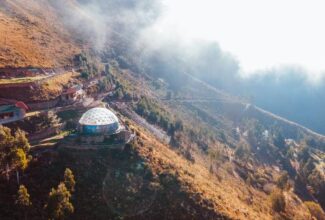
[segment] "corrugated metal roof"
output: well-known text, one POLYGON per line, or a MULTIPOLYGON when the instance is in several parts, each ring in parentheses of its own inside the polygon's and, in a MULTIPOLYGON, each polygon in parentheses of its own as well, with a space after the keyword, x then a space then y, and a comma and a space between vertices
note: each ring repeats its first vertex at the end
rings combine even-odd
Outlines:
POLYGON ((118 119, 116 115, 111 111, 105 108, 93 108, 84 113, 79 121, 80 124, 85 125, 107 125, 115 123, 118 123, 118 119))

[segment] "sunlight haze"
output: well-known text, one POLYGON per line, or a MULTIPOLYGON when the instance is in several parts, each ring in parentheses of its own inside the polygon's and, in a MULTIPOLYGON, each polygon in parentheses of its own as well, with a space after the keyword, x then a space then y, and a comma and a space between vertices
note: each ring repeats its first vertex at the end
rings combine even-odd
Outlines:
POLYGON ((303 67, 313 76, 318 75, 325 70, 324 60, 325 56, 325 33, 322 26, 325 16, 323 11, 324 1, 311 0, 313 1, 279 0, 268 1, 264 0, 249 0, 245 1, 231 0, 179 0, 175 1, 171 0, 165 0, 165 16, 159 23, 161 31, 175 31, 185 39, 201 39, 217 41, 222 49, 232 54, 239 60, 242 71, 246 74, 258 70, 286 65, 297 65, 303 67))

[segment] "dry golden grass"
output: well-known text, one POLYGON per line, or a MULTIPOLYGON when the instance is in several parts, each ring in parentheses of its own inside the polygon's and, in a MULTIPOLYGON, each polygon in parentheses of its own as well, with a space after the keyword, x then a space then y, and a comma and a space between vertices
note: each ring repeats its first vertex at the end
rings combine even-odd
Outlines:
MULTIPOLYGON (((144 147, 140 147, 137 149, 140 155, 147 160, 154 172, 160 173, 165 172, 173 173, 179 179, 182 184, 183 190, 187 192, 194 201, 202 205, 207 201, 212 204, 215 212, 220 213, 232 219, 250 219, 254 220, 271 219, 276 215, 271 209, 269 195, 250 186, 240 179, 230 174, 221 166, 217 173, 223 178, 219 179, 216 176, 211 174, 200 162, 192 163, 188 161, 167 146, 158 141, 150 134, 145 130, 132 123, 132 126, 141 133, 141 139, 144 143, 144 147)), ((300 199, 290 192, 286 192, 287 207, 285 216, 294 219, 311 219, 310 215, 307 209, 303 204, 300 199)))
POLYGON ((13 67, 23 67, 27 66, 44 67, 63 66, 71 63, 71 59, 73 55, 80 52, 79 48, 73 41, 69 33, 63 28, 64 26, 60 22, 53 8, 47 4, 42 0, 29 0, 28 2, 20 0, 4 0, 0 2, 0 67, 10 66, 13 67))
MULTIPOLYGON (((73 75, 73 73, 72 72, 68 72, 66 73, 52 78, 41 85, 41 89, 42 91, 41 93, 44 99, 51 99, 51 98, 59 96, 61 93, 64 85, 67 85, 68 83, 71 79, 73 75)), ((37 101, 37 98, 36 99, 37 101)))
POLYGON ((32 83, 32 85, 26 84, 26 86, 12 87, 6 87, 0 88, 0 97, 18 100, 26 102, 41 101, 45 101, 57 98, 62 92, 64 86, 71 80, 74 73, 68 71, 67 73, 53 77, 39 84, 37 83, 32 83))
POLYGON ((48 76, 42 75, 41 76, 29 77, 14 78, 10 79, 0 79, 0 85, 3 84, 9 84, 24 83, 28 83, 33 82, 44 79, 48 76))

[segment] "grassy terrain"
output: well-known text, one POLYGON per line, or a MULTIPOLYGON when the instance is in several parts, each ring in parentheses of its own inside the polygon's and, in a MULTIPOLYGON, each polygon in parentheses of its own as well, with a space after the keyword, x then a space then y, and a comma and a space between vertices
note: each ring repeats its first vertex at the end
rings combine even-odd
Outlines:
POLYGON ((59 22, 59 18, 54 9, 45 2, 34 0, 29 1, 27 5, 23 0, 15 0, 11 1, 0 1, 0 67, 10 66, 15 67, 35 66, 44 67, 63 66, 71 63, 70 59, 75 54, 79 53, 79 48, 73 41, 71 35, 63 28, 63 24, 59 22))
POLYGON ((0 85, 3 84, 8 84, 25 83, 36 82, 36 81, 44 79, 48 77, 48 76, 43 75, 45 76, 26 77, 17 78, 7 79, 0 79, 0 85))
MULTIPOLYGON (((284 126, 269 115, 263 114, 259 111, 252 111, 241 101, 188 76, 177 75, 181 83, 176 82, 177 90, 169 85, 173 82, 166 79, 162 85, 154 74, 137 73, 127 69, 121 70, 116 62, 109 67, 113 77, 122 94, 119 101, 123 101, 126 95, 130 97, 127 104, 130 109, 135 107, 149 122, 165 129, 171 137, 171 144, 162 143, 140 125, 135 123, 130 118, 130 128, 139 136, 134 143, 126 146, 125 151, 112 151, 108 149, 82 151, 57 147, 57 143, 69 133, 67 131, 43 141, 39 150, 32 150, 32 159, 29 166, 22 175, 21 181, 29 190, 33 205, 28 214, 29 219, 47 219, 44 209, 50 189, 60 183, 65 168, 72 168, 77 184, 71 200, 76 212, 69 218, 74 219, 180 219, 291 219, 312 220, 311 214, 302 200, 316 195, 321 199, 324 191, 308 192, 305 186, 310 185, 315 189, 322 189, 321 174, 324 163, 310 159, 309 148, 305 151, 304 145, 311 146, 304 138, 313 136, 305 131, 301 133, 298 127, 284 126), (281 213, 272 209, 271 192, 279 187, 278 179, 285 170, 291 174, 283 190, 283 199, 286 204, 281 213), (283 139, 277 138, 279 133, 287 137, 297 137, 297 146, 286 146, 283 139), (175 129, 177 121, 181 121, 181 128, 175 129), (265 130, 270 131, 270 136, 265 139, 265 130), (300 185, 292 181, 301 181, 300 185), (134 103, 129 104, 135 96, 134 103), (200 100, 208 101, 203 104, 200 100)), ((45 11, 43 7, 47 1, 30 0, 28 5, 21 0, 0 1, 0 67, 8 65, 13 67, 30 65, 48 67, 69 64, 71 58, 78 50, 69 33, 65 31, 57 16, 49 4, 45 11)), ((67 74, 52 78, 41 85, 23 88, 0 89, 0 96, 29 102, 50 100, 59 96, 64 88, 71 80, 73 73, 67 74)), ((10 181, 0 178, 0 219, 17 219, 18 208, 15 204, 15 196, 18 188, 14 172, 10 181)), ((33 120, 29 117, 24 123, 17 126, 31 132, 38 132, 51 125, 43 125, 44 119, 37 117, 33 120)), ((64 122, 69 122, 72 129, 76 127, 75 121, 81 116, 75 111, 66 111, 59 114, 59 118, 64 122)), ((26 78, 15 81, 19 83, 35 79, 26 78)))
POLYGON ((22 101, 27 102, 39 101, 44 101, 51 100, 56 98, 60 95, 63 90, 63 87, 67 85, 72 78, 74 74, 71 72, 66 72, 65 74, 61 74, 50 78, 48 80, 44 80, 41 84, 34 83, 36 84, 33 86, 16 87, 0 88, 0 97, 3 98, 13 99, 22 101))
MULTIPOLYGON (((300 184, 284 193, 287 204, 285 213, 278 214, 272 211, 269 202, 270 188, 275 187, 278 176, 284 171, 289 172, 295 180, 295 172, 300 173, 302 169, 294 170, 290 163, 294 161, 304 166, 307 162, 291 156, 293 148, 281 143, 281 138, 292 138, 297 141, 299 148, 295 150, 295 154, 301 154, 301 147, 305 145, 305 138, 316 140, 314 145, 309 144, 311 149, 323 147, 324 142, 315 134, 296 125, 289 123, 274 116, 254 108, 238 99, 229 96, 194 79, 186 78, 186 83, 179 86, 177 92, 173 92, 169 99, 167 95, 170 90, 168 86, 159 87, 156 93, 156 87, 152 86, 155 76, 149 77, 130 71, 119 71, 115 69, 113 73, 120 83, 129 90, 155 101, 155 105, 182 121, 185 129, 172 133, 172 149, 190 162, 194 162, 196 167, 201 170, 196 173, 209 172, 216 175, 217 181, 222 180, 223 184, 217 184, 213 186, 215 192, 220 190, 220 194, 212 199, 226 206, 230 203, 235 205, 226 210, 236 210, 243 215, 242 219, 267 219, 277 215, 281 218, 302 219, 310 219, 309 212, 302 203, 301 199, 312 199, 307 196, 298 197, 310 181, 306 175, 304 185, 300 184), (251 200, 255 201, 250 205, 253 210, 246 212, 247 208, 241 202, 249 204, 251 200), (295 200, 299 201, 300 210, 292 209, 295 200), (264 138, 262 133, 268 130, 269 138, 264 138), (219 196, 229 199, 221 202, 219 196), (230 186, 226 190, 225 185, 230 186), (240 188, 240 192, 234 190, 240 188), (257 190, 252 193, 252 189, 257 190), (257 215, 266 215, 263 217, 257 215)), ((154 108, 148 107, 144 110, 161 118, 154 108)), ((200 188, 201 192, 210 191, 206 188, 200 188)), ((198 181, 199 177, 195 176, 193 182, 198 181)), ((321 193, 315 194, 321 200, 321 193)), ((175 160, 172 164, 180 164, 175 160)), ((308 173, 312 173, 312 166, 308 173)), ((320 161, 314 161, 317 165, 320 161)), ((314 169, 315 173, 320 169, 314 169)), ((204 186, 203 182, 198 186, 204 186)), ((316 183, 324 186, 324 183, 316 183)), ((309 179, 315 178, 316 174, 309 179)), ((314 184, 315 189, 319 188, 314 184)), ((206 177, 212 181, 211 177, 206 177)))

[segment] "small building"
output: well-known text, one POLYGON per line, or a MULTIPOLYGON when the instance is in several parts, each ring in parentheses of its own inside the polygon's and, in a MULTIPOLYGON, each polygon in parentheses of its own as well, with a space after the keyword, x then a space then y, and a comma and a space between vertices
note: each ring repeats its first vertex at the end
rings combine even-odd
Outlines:
POLYGON ((84 90, 83 90, 81 85, 78 85, 71 87, 64 91, 61 95, 61 100, 63 103, 64 104, 71 104, 75 102, 84 98, 85 94, 84 90))
POLYGON ((28 108, 23 102, 17 102, 16 104, 12 104, 0 105, 0 125, 3 124, 5 124, 13 122, 20 120, 24 118, 28 108))

